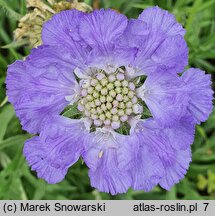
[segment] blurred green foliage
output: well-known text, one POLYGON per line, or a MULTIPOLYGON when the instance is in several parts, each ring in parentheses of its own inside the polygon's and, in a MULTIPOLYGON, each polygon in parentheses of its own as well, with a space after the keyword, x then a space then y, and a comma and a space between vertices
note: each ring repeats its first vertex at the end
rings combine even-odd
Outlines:
MULTIPOLYGON (((16 117, 13 108, 7 101, 4 82, 6 75, 7 65, 27 55, 29 51, 27 47, 18 47, 10 46, 6 49, 2 47, 13 42, 13 32, 17 25, 17 20, 26 13, 25 0, 0 0, 0 199, 215 199, 215 110, 211 115, 208 121, 201 125, 196 127, 196 135, 194 144, 192 146, 193 160, 186 176, 181 182, 173 187, 169 192, 157 187, 152 191, 148 193, 130 190, 125 194, 114 196, 96 191, 90 185, 86 166, 80 161, 71 168, 64 181, 58 184, 52 185, 47 184, 42 179, 37 179, 35 173, 30 171, 22 154, 22 150, 25 140, 31 136, 22 130, 19 121, 16 117)), ((212 74, 214 81, 215 65, 215 0, 120 0, 104 0, 96 1, 86 0, 85 2, 92 5, 106 8, 110 7, 130 17, 136 18, 141 11, 147 7, 157 5, 172 12, 180 23, 186 28, 186 38, 189 48, 189 66, 198 67, 212 74)))

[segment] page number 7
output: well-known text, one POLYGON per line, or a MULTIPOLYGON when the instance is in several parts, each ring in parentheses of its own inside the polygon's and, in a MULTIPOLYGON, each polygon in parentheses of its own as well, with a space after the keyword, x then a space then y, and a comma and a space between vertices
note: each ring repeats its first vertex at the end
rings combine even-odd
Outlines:
POLYGON ((205 206, 204 211, 206 211, 209 204, 210 203, 203 203, 205 206))

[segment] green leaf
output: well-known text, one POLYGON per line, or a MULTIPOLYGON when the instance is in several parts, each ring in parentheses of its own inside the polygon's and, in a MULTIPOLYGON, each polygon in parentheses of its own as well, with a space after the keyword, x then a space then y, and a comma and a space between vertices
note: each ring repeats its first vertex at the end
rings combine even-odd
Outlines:
POLYGON ((7 16, 8 14, 8 17, 12 18, 10 19, 18 20, 22 17, 21 14, 18 13, 8 6, 8 5, 4 0, 0 0, 0 9, 6 13, 7 16))
POLYGON ((17 135, 9 138, 3 141, 0 141, 0 150, 2 150, 6 148, 10 147, 14 145, 19 145, 23 144, 25 140, 29 139, 32 136, 28 134, 23 134, 25 135, 17 135))
POLYGON ((177 198, 176 194, 177 192, 176 186, 172 187, 170 191, 167 191, 166 195, 166 199, 169 200, 176 200, 177 198))
POLYGON ((14 111, 12 105, 8 105, 4 107, 0 113, 0 120, 1 124, 0 129, 0 141, 3 140, 8 124, 14 115, 14 111))
POLYGON ((17 42, 19 41, 14 41, 8 44, 1 47, 1 48, 5 49, 12 48, 18 48, 29 43, 28 42, 27 40, 23 40, 21 41, 17 42))

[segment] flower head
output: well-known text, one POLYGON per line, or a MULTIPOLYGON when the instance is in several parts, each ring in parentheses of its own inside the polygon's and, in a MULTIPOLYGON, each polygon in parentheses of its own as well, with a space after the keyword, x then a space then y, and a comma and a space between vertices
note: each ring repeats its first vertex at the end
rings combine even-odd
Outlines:
POLYGON ((89 14, 85 14, 76 10, 64 11, 54 16, 43 25, 42 36, 43 44, 32 51, 25 61, 17 61, 8 68, 7 82, 7 93, 10 101, 13 105, 24 129, 31 133, 40 134, 32 138, 25 143, 24 154, 30 166, 37 172, 38 176, 50 183, 56 183, 64 179, 68 169, 81 157, 89 168, 89 174, 91 185, 101 191, 113 194, 126 192, 130 187, 136 190, 142 190, 149 191, 158 184, 168 190, 183 178, 187 171, 191 158, 190 146, 193 142, 195 125, 207 119, 212 110, 212 95, 210 75, 206 75, 202 70, 192 68, 179 75, 184 70, 188 60, 188 50, 184 37, 185 31, 181 25, 177 23, 173 15, 157 7, 152 7, 143 11, 139 18, 129 20, 123 15, 109 9, 105 10, 97 10, 89 14))
POLYGON ((43 23, 47 21, 55 14, 62 11, 67 10, 74 9, 72 8, 85 12, 89 12, 93 9, 90 6, 82 2, 78 2, 77 0, 64 1, 66 0, 58 1, 60 0, 45 0, 47 1, 39 0, 26 0, 27 7, 28 9, 28 13, 19 20, 18 28, 14 31, 14 35, 15 41, 26 44, 30 45, 30 47, 36 47, 40 45, 41 45, 42 41, 41 40, 41 35, 42 27, 43 23))

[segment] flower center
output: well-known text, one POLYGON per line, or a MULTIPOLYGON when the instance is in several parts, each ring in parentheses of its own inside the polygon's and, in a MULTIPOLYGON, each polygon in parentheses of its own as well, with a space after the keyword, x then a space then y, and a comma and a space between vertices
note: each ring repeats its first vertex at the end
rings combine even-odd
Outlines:
POLYGON ((114 129, 118 129, 124 121, 126 123, 130 116, 142 113, 143 108, 138 103, 138 99, 136 95, 136 89, 134 83, 130 80, 126 79, 124 71, 120 67, 116 72, 107 75, 104 70, 99 70, 95 75, 88 79, 84 79, 80 81, 81 93, 81 98, 78 103, 78 109, 84 113, 84 115, 93 121, 94 126, 99 127, 106 126, 110 126, 114 129))

